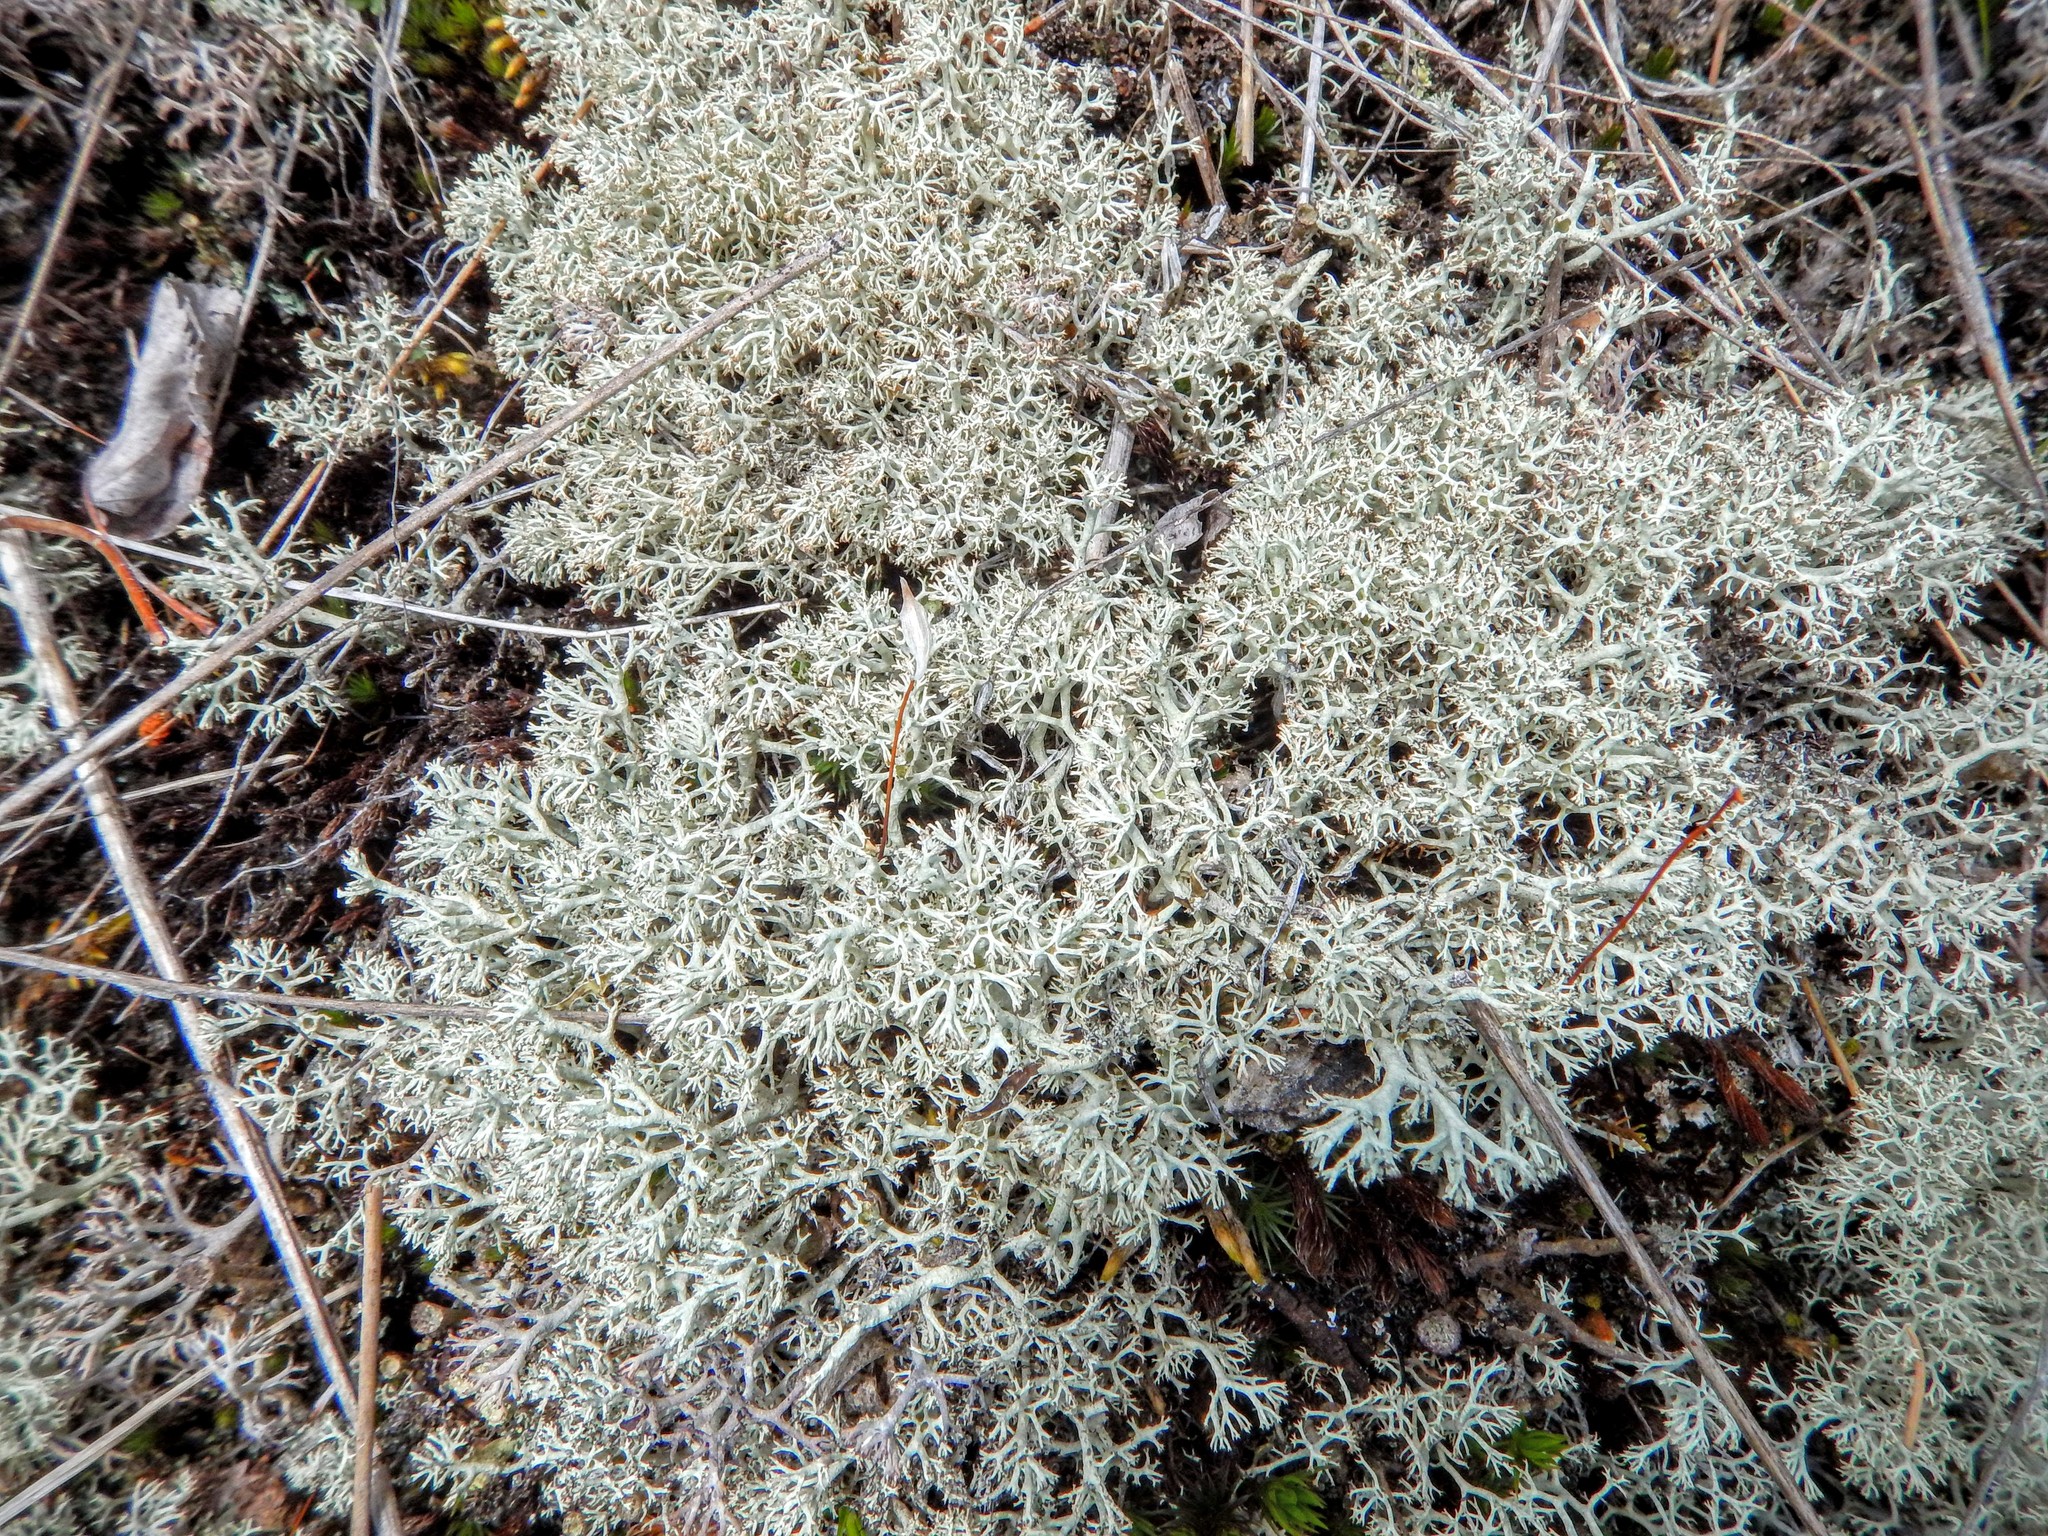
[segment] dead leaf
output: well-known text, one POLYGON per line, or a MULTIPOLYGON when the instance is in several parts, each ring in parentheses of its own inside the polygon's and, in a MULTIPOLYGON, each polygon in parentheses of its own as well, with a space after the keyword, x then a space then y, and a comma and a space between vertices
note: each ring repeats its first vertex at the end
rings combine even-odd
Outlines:
POLYGON ((111 441, 86 464, 84 492, 117 535, 155 539, 182 521, 202 489, 211 458, 216 407, 230 366, 240 294, 229 288, 164 278, 155 290, 142 349, 130 376, 119 427, 111 441))
POLYGON ((1251 1059, 1238 1069, 1231 1089, 1219 1106, 1227 1117, 1272 1134, 1291 1132, 1330 1116, 1326 1099, 1351 1097, 1370 1089, 1379 1076, 1370 1054, 1359 1046, 1294 1038, 1271 1045, 1275 1060, 1251 1059))
POLYGON ((1152 535, 1166 546, 1167 552, 1174 553, 1202 541, 1205 531, 1202 512, 1220 497, 1211 490, 1173 506, 1154 523, 1152 535))
POLYGON ((1110 1250, 1105 1259, 1101 1274, 1101 1284, 1107 1285, 1113 1282, 1134 1250, 1131 1246, 1120 1244, 1110 1250))
POLYGON ((1219 494, 1212 499, 1204 511, 1202 541, 1205 546, 1215 543, 1234 523, 1234 513, 1226 496, 1219 494))
POLYGON ((927 670, 933 647, 933 640, 928 615, 905 580, 901 583, 902 597, 901 615, 905 648, 910 660, 913 682, 921 682, 927 670))
POLYGON ((1249 1234, 1234 1209, 1220 1201, 1209 1204, 1206 1212, 1211 1229, 1217 1241, 1231 1259, 1244 1269, 1255 1285, 1265 1286, 1267 1278, 1249 1234))

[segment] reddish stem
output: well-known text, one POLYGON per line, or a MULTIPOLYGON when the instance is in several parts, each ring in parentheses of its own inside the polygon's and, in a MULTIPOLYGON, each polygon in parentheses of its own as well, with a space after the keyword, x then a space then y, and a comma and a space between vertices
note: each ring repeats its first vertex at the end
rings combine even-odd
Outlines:
POLYGON ((1575 986, 1602 953, 1645 905, 1658 883, 1680 858, 1710 832, 1728 811, 1745 798, 1739 787, 1732 790, 1717 809, 1705 820, 1690 827, 1672 852, 1664 859, 1643 889, 1620 919, 1607 931, 1589 953, 1578 963, 1565 984, 1567 989, 1575 986))
POLYGON ((917 680, 914 673, 907 683, 897 713, 891 740, 888 767, 883 798, 884 804, 884 816, 880 841, 877 851, 878 857, 886 853, 890 836, 893 805, 893 787, 896 775, 899 744, 911 695, 917 680))

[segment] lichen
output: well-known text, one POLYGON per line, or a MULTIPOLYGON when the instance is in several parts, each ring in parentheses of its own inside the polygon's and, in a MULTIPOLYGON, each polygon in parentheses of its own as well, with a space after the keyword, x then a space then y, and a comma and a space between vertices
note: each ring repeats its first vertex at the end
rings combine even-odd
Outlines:
MULTIPOLYGON (((1099 80, 1036 59, 1010 16, 901 0, 890 24, 801 0, 738 9, 622 0, 518 23, 559 72, 555 159, 571 174, 535 192, 510 152, 452 191, 452 217, 472 240, 494 225, 492 353, 538 418, 829 231, 844 253, 551 449, 548 481, 500 514, 508 559, 646 627, 572 649, 534 704, 528 761, 432 767, 399 858, 354 886, 387 902, 400 957, 350 958, 352 984, 487 1003, 488 1021, 386 1022, 359 1063, 318 1038, 266 1101, 281 1126, 358 1075, 388 1131, 434 1138, 395 1179, 398 1226, 489 1317, 468 1387, 581 1518, 624 1523, 656 1505, 760 1531, 806 1529, 843 1502, 890 1531, 1119 1529, 1158 1461, 1164 1393, 1190 1402, 1209 1440, 1344 1478, 1356 1517, 1468 1532, 1594 1528, 1605 1510, 1700 1532, 1749 1529, 1771 1507, 1766 1483, 1678 1361, 1640 1367, 1665 1406, 1662 1434, 1622 1455, 1546 1469, 1501 1460, 1525 1404, 1564 1396, 1574 1369, 1554 1334, 1442 1368, 1362 1344, 1370 1391, 1270 1357, 1194 1303, 1180 1233, 1236 1190, 1249 1139, 1218 1112, 1234 1076, 1302 1037, 1362 1053, 1373 1077, 1302 1136, 1327 1181, 1423 1174, 1478 1219, 1557 1174, 1557 1159, 1462 1022, 1464 989, 1482 986, 1559 1081, 1672 1032, 1782 1034, 1783 993, 1823 931, 1837 959, 1827 1001, 1849 1033, 1902 1056, 1929 1021, 1989 1009, 2012 977, 2000 935, 2029 919, 2037 869, 2025 799, 1977 770, 2048 747, 2048 666, 2029 650, 1980 655, 1968 686, 1946 680, 1918 641, 1929 616, 1954 624, 2021 536, 1976 407, 1905 388, 1836 393, 1745 362, 1762 324, 1673 359, 1633 355, 1636 326, 1682 319, 1666 295, 1619 286, 1564 342, 1554 387, 1485 352, 1529 301, 1532 238, 1572 259, 1640 216, 1640 192, 1505 146, 1503 124, 1440 104, 1445 135, 1502 177, 1461 206, 1451 263, 1393 233, 1390 192, 1321 187, 1312 212, 1240 216, 1240 244, 1162 292, 1159 252, 1179 226, 1149 150, 1095 132, 1099 80), (1747 796, 1575 987, 1567 978, 1683 833, 1739 786, 1747 796), (1115 486, 1096 467, 1118 416, 1164 439, 1179 486, 1115 486), (1180 492, 1225 480, 1230 514, 1177 554, 1148 530, 1180 492), (934 651, 890 746, 908 681, 900 602, 929 612, 934 651)), ((1847 1366, 1786 1388, 1806 1418, 1823 1387, 1862 1414, 1879 1388, 1847 1366)), ((356 407, 332 381, 279 417, 316 436, 356 407)), ((330 1129, 315 1155, 359 1167, 330 1129)), ((1970 1368, 2002 1383, 2011 1350, 1970 1368)))

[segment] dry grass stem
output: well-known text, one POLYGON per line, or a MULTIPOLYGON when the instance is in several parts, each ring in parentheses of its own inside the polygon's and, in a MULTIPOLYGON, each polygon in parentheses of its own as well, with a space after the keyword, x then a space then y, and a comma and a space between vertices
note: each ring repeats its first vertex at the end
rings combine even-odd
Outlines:
POLYGON ((2044 630, 2042 624, 2023 604, 2007 582, 2001 577, 1994 577, 1991 584, 2022 624, 2035 644, 2048 653, 2048 630, 2044 630))
POLYGON ((1957 192, 1947 144, 1946 122, 1941 93, 1937 25, 1931 0, 1913 0, 1920 56, 1922 109, 1927 129, 1925 144, 1910 110, 1902 102, 1897 110, 1912 153, 1926 203, 1950 269, 1951 282, 1988 382, 1992 385, 2023 472, 2038 505, 2048 513, 2048 487, 2044 485, 2019 408, 2004 349, 1977 262, 1966 210, 1957 192))
POLYGON ((1675 848, 1665 858, 1620 919, 1610 927, 1570 974, 1565 985, 1568 990, 1578 983, 1601 954, 1626 927, 1647 902, 1657 885, 1680 858, 1710 832, 1729 810, 1742 801, 1743 793, 1739 787, 1732 790, 1716 810, 1706 819, 1689 827, 1675 848))
POLYGON ((351 1536, 371 1536, 375 1456, 376 1400, 381 1322, 383 1244, 383 1190, 381 1180, 373 1174, 364 1188, 361 1207, 363 1249, 360 1282, 360 1312, 357 1355, 357 1412, 354 1423, 354 1455, 351 1509, 351 1536))
POLYGON ((1258 0, 1244 0, 1238 43, 1240 58, 1238 93, 1236 109, 1236 162, 1239 167, 1249 167, 1255 159, 1256 114, 1258 90, 1254 27, 1254 15, 1258 0))
MULTIPOLYGON (((388 998, 355 998, 313 993, 289 993, 215 986, 153 978, 140 973, 52 957, 30 950, 0 945, 0 964, 109 985, 134 995, 160 999, 228 1002, 295 1012, 332 1012, 365 1017, 385 1016, 460 1019, 489 1019, 494 1011, 479 1005, 449 1004, 388 998)), ((548 1016, 568 1021, 601 1024, 635 1021, 636 1016, 589 1010, 548 1010, 548 1016)), ((224 778, 234 770, 222 770, 218 773, 179 782, 185 785, 224 778)))
POLYGON ((1509 1078, 1614 1236, 1620 1240, 1639 1281, 1697 1364, 1703 1380, 1730 1415, 1803 1529, 1811 1536, 1825 1536, 1826 1526, 1791 1473, 1777 1447, 1705 1341, 1592 1164, 1554 1098, 1537 1081, 1517 1047, 1510 1042, 1500 1020, 1489 1004, 1475 998, 1465 1003, 1465 1012, 1492 1056, 1509 1078))
POLYGON ((1327 6, 1317 8, 1313 23, 1313 34, 1303 101, 1303 126, 1300 165, 1297 181, 1298 195, 1305 200, 1312 198, 1319 116, 1323 84, 1324 52, 1327 37, 1328 15, 1327 6))
MULTIPOLYGON (((260 295, 261 285, 274 249, 276 231, 281 217, 304 134, 307 112, 303 102, 295 109, 290 138, 265 198, 265 211, 256 246, 252 254, 230 343, 227 369, 231 371, 260 295)), ((213 407, 216 426, 227 399, 226 374, 215 397, 213 407)))
POLYGON ((29 335, 90 166, 97 151, 114 98, 127 69, 129 56, 145 16, 145 7, 138 3, 110 58, 89 92, 85 124, 72 163, 4 350, 0 350, 0 386, 9 381, 29 335))
MULTIPOLYGON (((230 767, 201 772, 165 782, 140 786, 122 791, 120 797, 124 805, 132 805, 140 801, 219 783, 238 776, 241 770, 230 767)), ((37 824, 43 818, 39 815, 14 819, 0 824, 0 833, 14 832, 37 824)), ((282 754, 272 759, 267 766, 274 772, 298 766, 303 760, 298 754, 282 754)), ((150 980, 139 973, 123 973, 135 975, 146 981, 150 980)))
POLYGON ((1965 655, 1951 630, 1939 619, 1930 616, 1929 623, 1940 643, 1956 663, 1965 681, 1975 684, 1981 681, 1981 672, 1965 655))

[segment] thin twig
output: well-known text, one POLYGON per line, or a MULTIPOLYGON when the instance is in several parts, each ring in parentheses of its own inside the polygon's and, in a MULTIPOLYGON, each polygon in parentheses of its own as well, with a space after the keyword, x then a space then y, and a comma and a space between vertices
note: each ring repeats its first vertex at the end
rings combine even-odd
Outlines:
POLYGON ((106 440, 25 393, 15 386, 6 384, 3 392, 15 402, 40 415, 55 425, 103 446, 106 440))
POLYGON ((1696 1327, 1597 1172, 1553 1096, 1540 1085, 1489 1003, 1472 997, 1464 1002, 1466 1015, 1609 1228, 1621 1242, 1640 1283, 1697 1364, 1704 1383, 1726 1409, 1808 1536, 1826 1536, 1826 1526, 1790 1471, 1778 1449, 1696 1327))
MULTIPOLYGON (((328 597, 443 621, 550 638, 579 639, 642 632, 654 627, 651 623, 636 623, 592 629, 580 629, 498 618, 421 604, 354 587, 339 587, 329 590, 328 597)), ((121 548, 221 575, 241 575, 230 565, 141 541, 112 536, 112 541, 121 548)), ((787 603, 763 603, 737 609, 711 611, 678 622, 693 623, 787 609, 787 603)), ((278 583, 289 590, 300 590, 309 583, 286 578, 278 583)))
MULTIPOLYGON (((1800 339, 1823 374, 1838 388, 1846 388, 1846 382, 1832 357, 1784 292, 1740 239, 1733 244, 1732 253, 1738 263, 1800 339)), ((1682 198, 1692 198, 1699 188, 1682 158, 1654 118, 1638 103, 1632 103, 1632 114, 1673 183, 1675 193, 1682 198)))
POLYGON ((884 812, 880 840, 877 851, 878 855, 886 854, 892 826, 893 791, 897 770, 900 741, 909 703, 917 682, 916 674, 914 669, 901 697, 890 742, 888 762, 882 799, 884 812))
POLYGON ((1354 1391, 1362 1391, 1368 1386, 1368 1379, 1347 1341, 1327 1317, 1318 1314, 1286 1281, 1271 1279, 1257 1287, 1257 1293, 1293 1325, 1311 1352, 1324 1363, 1339 1372, 1354 1391))
POLYGON ((361 1206, 363 1232, 357 1360, 357 1397, 359 1408, 354 1425, 354 1456, 351 1507, 351 1536, 371 1536, 377 1386, 381 1321, 383 1250, 383 1188, 381 1179, 372 1173, 364 1189, 361 1206))
MULTIPOLYGON (((94 734, 79 743, 72 754, 76 762, 93 762, 133 733, 151 714, 172 704, 193 687, 220 672, 356 574, 472 497, 476 492, 747 309, 826 261, 842 247, 842 237, 834 235, 717 309, 643 358, 592 388, 547 423, 522 435, 477 469, 246 625, 94 734)), ((0 820, 21 812, 73 772, 74 763, 66 760, 37 772, 0 802, 0 820)))
POLYGON ((1574 969, 1565 983, 1567 989, 1576 985, 1599 956, 1641 910, 1660 881, 1679 859, 1713 829, 1728 811, 1744 799, 1740 787, 1732 790, 1717 809, 1704 821, 1689 827, 1678 844, 1663 861, 1620 919, 1612 925, 1574 969))
POLYGON ((1433 47, 1443 58, 1493 105, 1504 110, 1513 110, 1513 104, 1505 94, 1464 51, 1460 50, 1437 26, 1408 0, 1383 0, 1386 9, 1399 18, 1407 29, 1411 30, 1433 47))
POLYGON ((276 542, 303 508, 308 510, 323 488, 337 458, 331 452, 317 461, 304 477, 257 541, 257 552, 267 556, 272 553, 276 542))
POLYGON ((1801 37, 1809 31, 1827 46, 1856 65, 1867 74, 1890 89, 1903 92, 1906 86, 1819 21, 1818 14, 1826 0, 1819 0, 1804 11, 1795 6, 1787 8, 1784 13, 1789 24, 1786 34, 1766 55, 1731 85, 1733 89, 1742 89, 1750 85, 1769 67, 1795 50, 1801 37))
POLYGON ((1169 85, 1176 107, 1184 121, 1183 127, 1210 207, 1228 207, 1223 186, 1210 152, 1191 88, 1177 52, 1169 51, 1165 67, 1169 85))
POLYGON ((0 386, 10 379, 46 289, 90 165, 96 153, 115 96, 126 71, 129 55, 144 18, 145 6, 137 0, 130 20, 89 95, 85 126, 31 278, 0 359, 0 386))
POLYGON ((1563 1309, 1547 1301, 1536 1290, 1497 1276, 1492 1283, 1494 1287, 1533 1313, 1547 1318, 1561 1330, 1570 1342, 1611 1361, 1640 1366, 1660 1363, 1649 1356, 1626 1350, 1586 1328, 1563 1309))
MULTIPOLYGON (((12 529, 0 531, 0 565, 23 639, 54 726, 71 750, 60 766, 76 773, 106 857, 127 902, 137 932, 158 972, 171 984, 188 981, 183 962, 132 837, 124 811, 103 763, 79 760, 82 715, 72 679, 63 659, 25 536, 12 529)), ((234 1063, 212 1020, 187 1000, 172 1003, 179 1033, 206 1090, 217 1120, 258 1204, 325 1373, 345 1414, 354 1417, 357 1402, 348 1380, 347 1359, 290 1210, 281 1173, 234 1080, 234 1063)), ((389 1536, 399 1536, 395 1503, 380 1513, 379 1527, 389 1536)))
POLYGON ((2048 653, 2048 631, 2044 631, 2042 624, 2023 604, 2003 577, 1994 577, 1991 584, 2012 610, 2036 645, 2048 653))
POLYGON ((1981 672, 1965 655, 1954 635, 1941 620, 1930 615, 1929 620, 1937 638, 1957 664, 1964 681, 1981 685, 1981 672))
MULTIPOLYGON (((251 259, 228 353, 231 361, 237 358, 260 295, 261 285, 274 250, 275 237, 302 140, 307 113, 306 105, 301 103, 295 110, 288 144, 277 169, 266 202, 262 226, 251 259)), ((227 378, 223 379, 213 404, 213 416, 217 424, 227 399, 227 378)))
MULTIPOLYGON (((389 998, 355 998, 312 993, 288 993, 257 989, 216 987, 187 981, 152 978, 144 974, 47 956, 38 951, 0 945, 0 964, 113 986, 129 994, 169 1001, 188 1000, 238 1003, 290 1012, 336 1012, 353 1016, 440 1018, 485 1021, 497 1016, 489 1008, 472 1004, 448 1004, 389 998)), ((598 1024, 639 1022, 638 1016, 588 1010, 545 1010, 546 1017, 567 1021, 598 1024)))
MULTIPOLYGON (((1478 375, 1489 366, 1601 311, 1601 303, 1593 302, 1515 336, 1482 353, 1470 368, 1420 384, 1381 406, 1333 426, 1313 437, 1304 452, 1280 459, 1266 467, 1269 473, 1289 468, 1305 460, 1309 452, 1369 426, 1397 412, 1426 401, 1478 375)), ((1746 243, 1801 220, 1831 202, 1913 168, 1914 160, 1906 158, 1875 168, 1745 228, 1735 239, 1746 243)), ((1669 261, 1645 275, 1653 283, 1704 266, 1727 252, 1728 246, 1713 245, 1680 259, 1669 261)), ((1967 131, 1959 140, 2000 131, 2023 119, 2015 115, 1967 131)))
POLYGON ((1953 286, 1983 368, 1997 398, 2009 434, 2037 503, 2048 512, 2048 487, 2044 485, 2018 405, 2005 354, 1976 260, 1967 212, 1955 188, 1941 96, 1937 27, 1931 0, 1913 0, 1919 45, 1923 112, 1928 129, 1925 146, 1910 111, 1901 103, 1898 111, 1949 268, 1953 286))
POLYGON ((410 362, 415 349, 446 311, 481 264, 491 247, 507 226, 507 219, 501 215, 493 223, 462 265, 454 278, 438 296, 426 314, 398 350, 385 376, 385 384, 390 385, 410 362))
MULTIPOLYGON (((160 783, 147 785, 119 792, 123 805, 132 805, 140 801, 218 783, 237 776, 241 770, 232 767, 203 772, 160 783)), ((40 816, 18 818, 0 824, 0 833, 14 832, 36 824, 40 816)), ((296 766, 302 761, 296 754, 285 754, 267 765, 276 771, 296 766)))
MULTIPOLYGON (((440 294, 398 351, 385 377, 388 386, 410 359, 414 350, 447 310, 479 267, 487 254, 508 225, 507 217, 501 216, 496 219, 472 251, 454 278, 440 294)), ((538 166, 529 180, 536 189, 553 168, 555 151, 553 145, 538 166)), ((582 121, 594 105, 594 98, 585 95, 572 118, 572 125, 582 121)))
POLYGON ((1753 1166, 1717 1201, 1709 1214, 1716 1218, 1728 1211, 1740 1200, 1766 1171, 1814 1139, 1824 1130, 1836 1128, 1833 1124, 1825 1124, 1811 1129, 1772 1151, 1753 1166))
POLYGON ((1852 1106, 1861 1096, 1861 1089, 1842 1045, 1828 1019, 1818 994, 1810 979, 1803 974, 1797 978, 1806 1003, 1819 1029, 1852 1106))

